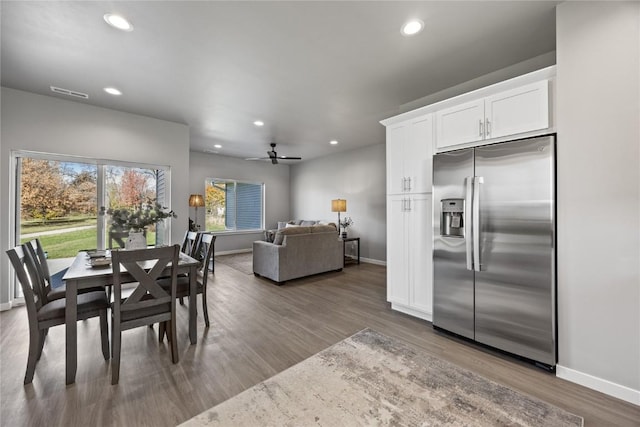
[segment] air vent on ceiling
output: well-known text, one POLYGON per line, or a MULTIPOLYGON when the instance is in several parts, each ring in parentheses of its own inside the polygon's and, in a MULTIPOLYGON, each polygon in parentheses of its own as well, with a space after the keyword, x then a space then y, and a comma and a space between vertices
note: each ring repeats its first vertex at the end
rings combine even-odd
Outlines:
POLYGON ((80 98, 87 99, 89 98, 89 95, 87 94, 71 90, 57 87, 53 86, 50 86, 51 91, 61 94, 80 98))

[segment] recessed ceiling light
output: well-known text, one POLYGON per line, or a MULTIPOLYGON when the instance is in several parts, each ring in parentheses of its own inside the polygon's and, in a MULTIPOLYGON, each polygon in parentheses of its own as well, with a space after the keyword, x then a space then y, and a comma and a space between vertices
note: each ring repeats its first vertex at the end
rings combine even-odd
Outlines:
POLYGON ((219 144, 215 144, 214 147, 215 148, 219 149, 223 147, 219 144))
POLYGON ((402 26, 401 33, 405 36, 411 36, 421 32, 424 27, 424 22, 418 19, 414 19, 407 22, 402 26))
POLYGON ((331 140, 330 143, 332 145, 337 145, 338 143, 338 141, 336 140, 331 140))
POLYGON ((260 126, 259 127, 264 125, 264 122, 260 120, 257 120, 252 123, 256 126, 260 126))
POLYGON ((108 14, 110 13, 104 15, 104 20, 111 26, 120 30, 129 32, 133 30, 133 25, 127 20, 123 17, 119 15, 115 14, 108 14))
POLYGON ((116 88, 112 87, 107 87, 103 89, 108 94, 117 96, 122 95, 122 92, 116 88))

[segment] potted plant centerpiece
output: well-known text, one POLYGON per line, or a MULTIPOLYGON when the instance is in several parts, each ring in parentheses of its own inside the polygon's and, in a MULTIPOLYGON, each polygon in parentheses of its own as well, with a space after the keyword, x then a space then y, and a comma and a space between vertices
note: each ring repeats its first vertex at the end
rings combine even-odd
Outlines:
POLYGON ((128 237, 124 247, 127 249, 137 249, 147 247, 146 236, 146 228, 153 225, 167 218, 177 218, 177 215, 170 209, 162 206, 153 199, 149 199, 135 208, 109 208, 101 207, 100 215, 110 215, 109 226, 109 232, 128 232, 128 237))
POLYGON ((345 217, 344 219, 340 221, 340 226, 341 226, 343 230, 342 234, 342 238, 347 238, 347 230, 353 223, 353 219, 352 221, 351 217, 345 217))

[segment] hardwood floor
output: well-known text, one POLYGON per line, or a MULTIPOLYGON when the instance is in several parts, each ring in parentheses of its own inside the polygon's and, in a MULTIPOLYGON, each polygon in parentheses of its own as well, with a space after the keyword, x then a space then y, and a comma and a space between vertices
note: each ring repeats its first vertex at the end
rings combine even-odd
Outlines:
POLYGON ((65 386, 64 351, 64 327, 51 328, 32 385, 23 386, 27 354, 28 336, 27 317, 24 307, 0 313, 0 424, 8 426, 65 425, 134 425, 167 426, 175 425, 233 396, 366 327, 373 329, 508 386, 537 397, 584 417, 586 426, 640 426, 640 408, 557 378, 536 368, 436 333, 429 323, 390 310, 386 300, 386 268, 370 264, 350 265, 345 270, 288 282, 285 286, 277 286, 267 280, 244 274, 223 264, 216 264, 215 275, 209 279, 208 300, 211 326, 207 331, 200 316, 198 320, 198 344, 189 346, 186 306, 178 306, 179 318, 178 326, 180 363, 172 365, 168 343, 157 344, 157 331, 145 327, 123 332, 122 357, 119 385, 110 385, 110 365, 101 356, 99 326, 96 319, 78 323, 78 364, 77 383, 65 386))

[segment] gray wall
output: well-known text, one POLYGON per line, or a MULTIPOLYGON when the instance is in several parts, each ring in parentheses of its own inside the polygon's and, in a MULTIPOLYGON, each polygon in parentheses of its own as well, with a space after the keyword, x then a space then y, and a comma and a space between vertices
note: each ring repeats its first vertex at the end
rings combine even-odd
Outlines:
POLYGON ((557 12, 558 214, 558 250, 559 376, 591 386, 640 404, 640 64, 640 3, 596 2, 567 2, 558 5, 557 12))
POLYGON ((355 223, 349 228, 349 236, 361 237, 361 256, 372 261, 386 262, 386 186, 385 143, 375 145, 304 162, 291 167, 291 185, 292 217, 298 219, 325 219, 337 222, 337 213, 331 212, 331 200, 339 198, 347 200, 347 212, 340 215, 351 217, 355 223))
MULTIPOLYGON (((11 174, 15 172, 10 163, 11 150, 24 150, 100 159, 157 164, 171 167, 171 182, 170 205, 179 217, 177 221, 187 217, 188 205, 182 195, 188 193, 189 141, 188 127, 184 125, 92 106, 77 102, 10 89, 2 87, 1 96, 1 115, 0 180, 0 210, 2 214, 0 225, 0 309, 9 308, 9 279, 11 275, 8 259, 3 253, 12 245, 13 234, 11 230, 13 222, 10 217, 11 174)), ((181 241, 183 231, 178 227, 172 227, 172 241, 181 241)))
MULTIPOLYGON (((253 182, 261 182, 265 184, 265 227, 268 229, 277 228, 277 222, 290 219, 289 166, 283 164, 273 165, 269 162, 248 161, 236 158, 198 152, 190 152, 189 193, 183 196, 186 205, 190 194, 204 194, 206 178, 232 179, 253 182)), ((217 233, 215 253, 252 249, 253 240, 262 240, 264 233, 217 233)), ((198 208, 198 224, 204 225, 204 208, 198 208)), ((192 218, 195 214, 194 208, 190 208, 189 214, 192 218)), ((186 216, 183 225, 183 231, 187 226, 186 216)))

